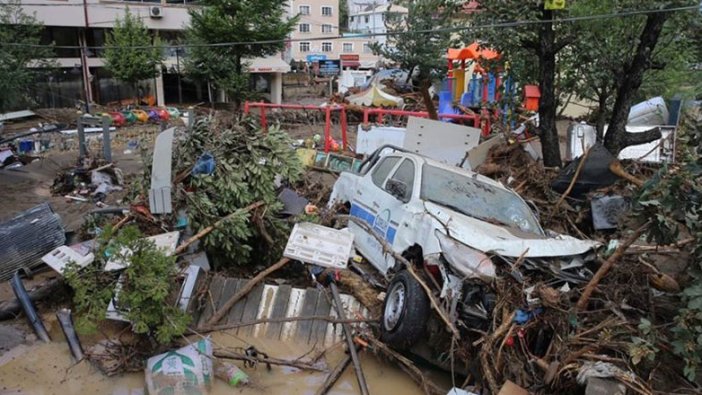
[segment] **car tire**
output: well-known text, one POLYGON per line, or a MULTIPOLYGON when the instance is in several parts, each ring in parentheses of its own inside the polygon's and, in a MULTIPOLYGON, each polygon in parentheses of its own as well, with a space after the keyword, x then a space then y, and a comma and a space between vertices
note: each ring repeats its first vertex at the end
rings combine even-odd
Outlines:
POLYGON ((429 299, 421 285, 406 270, 402 270, 393 277, 388 287, 383 308, 383 313, 380 324, 381 330, 381 340, 397 349, 407 349, 416 343, 424 334, 430 311, 429 299))

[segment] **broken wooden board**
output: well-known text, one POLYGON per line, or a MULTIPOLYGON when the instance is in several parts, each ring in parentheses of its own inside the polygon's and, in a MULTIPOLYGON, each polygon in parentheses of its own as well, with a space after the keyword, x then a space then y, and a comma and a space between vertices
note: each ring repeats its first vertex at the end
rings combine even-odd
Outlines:
MULTIPOLYGON (((331 296, 326 290, 315 288, 296 288, 289 285, 279 285, 259 284, 247 295, 236 303, 225 317, 216 325, 221 326, 270 319, 279 319, 297 317, 321 316, 335 318, 337 313, 332 309, 331 296)), ((239 336, 249 336, 280 340, 289 340, 294 342, 327 347, 343 340, 341 326, 322 320, 300 320, 284 322, 269 322, 233 328, 229 331, 239 336)), ((198 326, 203 326, 218 309, 248 281, 246 279, 226 278, 217 274, 212 279, 206 301, 198 319, 198 326)), ((348 318, 364 318, 368 316, 368 312, 352 295, 342 294, 341 298, 348 318)))

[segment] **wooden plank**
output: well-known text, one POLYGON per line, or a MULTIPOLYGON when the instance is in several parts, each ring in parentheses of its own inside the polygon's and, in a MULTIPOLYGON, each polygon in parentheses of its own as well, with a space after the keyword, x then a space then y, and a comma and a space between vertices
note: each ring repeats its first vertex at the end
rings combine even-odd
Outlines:
MULTIPOLYGON (((237 302, 231 309, 226 317, 227 323, 237 323, 241 322, 241 319, 243 312, 246 300, 246 298, 244 298, 237 302)), ((241 289, 248 280, 244 279, 237 279, 236 290, 241 289)))
POLYGON ((210 282, 208 291, 205 295, 205 306, 198 322, 198 326, 204 325, 208 319, 212 316, 213 312, 213 303, 217 303, 221 294, 223 286, 225 282, 225 277, 219 275, 215 275, 210 282))
MULTIPOLYGON (((255 320, 259 309, 260 304, 262 301, 263 292, 265 284, 264 283, 260 283, 254 287, 245 299, 245 305, 241 320, 241 322, 250 322, 255 320)), ((254 326, 246 326, 238 329, 237 334, 240 335, 252 335, 254 326)))
MULTIPOLYGON (((313 321, 309 342, 320 346, 324 345, 326 332, 329 325, 328 321, 317 320, 313 321)), ((313 315, 316 316, 329 316, 331 305, 329 296, 325 291, 320 291, 315 311, 313 315)))
MULTIPOLYGON (((290 296, 292 288, 290 285, 286 284, 279 286, 270 317, 271 318, 284 318, 288 308, 290 296)), ((269 323, 266 328, 265 335, 267 338, 276 339, 280 339, 283 323, 269 323)))
MULTIPOLYGON (((320 292, 314 288, 307 288, 300 315, 304 317, 313 315, 316 308, 320 292)), ((312 321, 299 321, 297 324, 297 328, 295 338, 298 340, 305 342, 309 342, 312 325, 312 321)))
MULTIPOLYGON (((217 302, 217 309, 219 310, 226 301, 233 295, 234 295, 238 287, 239 280, 235 278, 227 278, 227 279, 220 297, 217 302)), ((220 322, 221 324, 228 323, 228 318, 226 315, 220 322)))

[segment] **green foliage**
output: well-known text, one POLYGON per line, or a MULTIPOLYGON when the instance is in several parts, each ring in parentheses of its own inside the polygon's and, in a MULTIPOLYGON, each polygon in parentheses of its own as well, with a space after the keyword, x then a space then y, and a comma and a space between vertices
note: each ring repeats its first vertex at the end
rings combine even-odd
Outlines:
POLYGON ((82 269, 73 263, 69 265, 65 274, 66 281, 74 290, 74 301, 78 318, 77 327, 83 331, 94 331, 97 327, 97 323, 103 320, 110 300, 114 300, 116 307, 131 323, 135 333, 153 335, 159 343, 169 343, 173 338, 184 334, 191 317, 176 307, 175 302, 169 297, 179 290, 176 280, 177 271, 176 256, 167 256, 154 245, 152 241, 145 239, 135 227, 126 227, 118 233, 107 227, 97 240, 96 257, 94 262, 82 269), (120 273, 105 272, 104 267, 109 259, 129 262, 129 266, 120 273))
POLYGON ((225 125, 214 125, 214 121, 204 119, 197 122, 192 133, 188 134, 177 148, 177 157, 181 158, 177 168, 188 170, 203 153, 208 152, 214 156, 217 165, 212 175, 198 175, 191 177, 190 186, 193 192, 186 193, 185 200, 193 229, 198 230, 211 225, 221 218, 258 201, 265 201, 266 207, 255 214, 245 213, 234 217, 203 239, 208 251, 221 254, 231 265, 253 263, 258 263, 264 260, 278 259, 289 232, 288 223, 275 217, 282 207, 276 196, 276 178, 294 182, 301 177, 302 165, 291 145, 290 137, 276 127, 270 127, 268 132, 264 133, 249 120, 238 121, 225 125))
POLYGON ((412 0, 402 4, 409 9, 406 18, 401 14, 386 12, 385 18, 388 31, 401 32, 402 34, 387 36, 387 44, 373 43, 372 48, 375 53, 397 64, 404 69, 414 71, 422 81, 438 79, 446 72, 446 61, 444 56, 451 43, 451 33, 446 31, 425 33, 429 30, 445 29, 453 26, 453 19, 457 10, 457 2, 446 0, 412 0))
POLYGON ((32 105, 28 89, 35 79, 36 73, 56 65, 52 62, 45 59, 53 57, 53 49, 45 47, 30 47, 29 45, 39 45, 43 26, 33 15, 27 15, 22 9, 18 0, 11 0, 0 5, 0 93, 0 113, 32 105), (32 64, 41 68, 28 68, 32 64), (10 43, 16 43, 21 45, 7 45, 10 43))
POLYGON ((135 86, 139 81, 156 77, 160 72, 160 66, 164 57, 162 48, 158 39, 153 39, 140 17, 131 13, 127 7, 124 17, 116 19, 114 29, 106 37, 106 48, 104 54, 106 68, 115 78, 135 86))
POLYGON ((347 0, 339 0, 339 19, 338 21, 339 31, 342 32, 348 31, 349 9, 347 0))
POLYGON ((238 101, 248 96, 249 76, 245 70, 247 59, 272 55, 284 49, 283 41, 297 24, 298 18, 284 19, 287 6, 284 1, 276 0, 204 0, 198 3, 203 7, 190 8, 191 23, 186 32, 186 42, 195 46, 188 48, 185 63, 185 71, 192 79, 209 83, 215 88, 224 90, 238 101), (253 41, 272 41, 265 44, 255 44, 207 46, 209 44, 255 42, 253 41))
MULTIPOLYGON (((618 18, 611 18, 580 21, 574 24, 578 32, 578 39, 576 43, 566 48, 559 60, 561 73, 560 86, 562 93, 571 94, 580 99, 589 100, 599 104, 595 115, 602 114, 602 120, 610 116, 615 95, 626 68, 633 58, 640 34, 645 25, 646 15, 637 15, 618 18)), ((671 97, 675 94, 682 93, 688 97, 692 95, 702 76, 690 68, 694 60, 694 48, 702 44, 697 40, 689 29, 698 23, 693 12, 679 12, 670 14, 652 57, 651 68, 644 74, 644 81, 637 93, 636 102, 655 96, 671 97)), ((572 3, 570 14, 575 17, 601 14, 609 14, 629 10, 643 9, 647 10, 671 5, 672 1, 656 1, 642 2, 635 0, 586 0, 572 3)), ((693 1, 687 1, 676 5, 690 5, 693 1)))
POLYGON ((648 239, 659 244, 668 244, 676 240, 680 231, 684 229, 694 240, 689 260, 688 274, 694 279, 682 293, 683 306, 678 312, 673 330, 673 352, 684 359, 686 365, 684 372, 688 379, 694 380, 697 369, 702 366, 702 280, 702 222, 700 218, 702 211, 702 147, 702 113, 698 110, 685 114, 678 135, 678 159, 680 164, 662 168, 656 176, 644 185, 637 199, 635 214, 639 219, 652 221, 647 235, 648 239))

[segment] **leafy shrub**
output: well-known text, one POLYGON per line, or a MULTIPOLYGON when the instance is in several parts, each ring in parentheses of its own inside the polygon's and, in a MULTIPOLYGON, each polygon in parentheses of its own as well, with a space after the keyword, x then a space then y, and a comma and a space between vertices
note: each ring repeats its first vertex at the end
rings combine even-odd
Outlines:
POLYGON ((688 273, 692 279, 689 285, 681 294, 683 305, 675 318, 672 336, 673 351, 685 361, 684 375, 690 380, 695 380, 696 372, 702 365, 702 224, 700 216, 702 212, 702 129, 702 113, 698 110, 686 113, 678 133, 678 163, 670 166, 664 166, 655 177, 645 184, 637 198, 636 214, 639 218, 651 220, 651 225, 647 234, 648 239, 659 244, 668 244, 676 241, 682 229, 694 239, 689 261, 688 273))
POLYGON ((153 335, 159 343, 168 343, 175 337, 184 334, 191 317, 176 307, 175 301, 169 298, 179 289, 176 280, 177 271, 176 257, 166 255, 147 239, 134 227, 129 226, 118 232, 114 232, 111 227, 107 227, 97 240, 94 262, 84 268, 70 263, 64 276, 74 291, 74 300, 77 316, 77 328, 82 331, 94 331, 97 327, 97 323, 105 319, 105 315, 109 302, 114 299, 117 308, 131 323, 135 333, 153 335), (104 272, 104 266, 111 259, 129 263, 128 267, 120 272, 104 272))
POLYGON ((302 174, 302 167, 288 135, 274 126, 265 133, 249 119, 217 122, 211 119, 200 119, 194 126, 194 130, 179 141, 176 150, 178 174, 191 168, 202 154, 209 153, 215 158, 216 165, 213 174, 198 174, 190 178, 188 191, 183 196, 192 226, 195 231, 211 225, 221 218, 258 201, 264 201, 265 207, 255 213, 243 213, 231 219, 202 240, 207 251, 220 255, 233 264, 250 264, 254 257, 252 253, 257 252, 255 257, 258 261, 278 259, 290 230, 288 222, 278 218, 277 213, 283 208, 276 195, 278 180, 296 182, 302 174))

